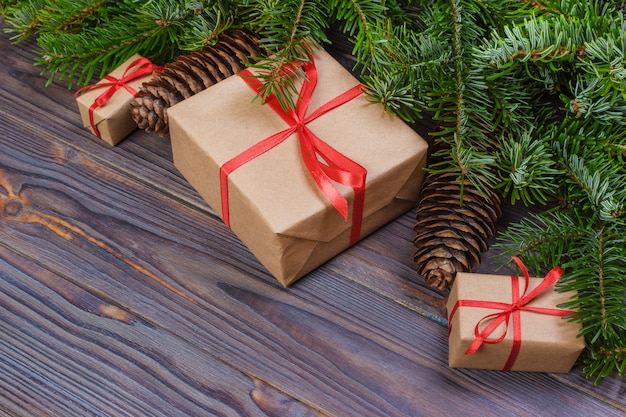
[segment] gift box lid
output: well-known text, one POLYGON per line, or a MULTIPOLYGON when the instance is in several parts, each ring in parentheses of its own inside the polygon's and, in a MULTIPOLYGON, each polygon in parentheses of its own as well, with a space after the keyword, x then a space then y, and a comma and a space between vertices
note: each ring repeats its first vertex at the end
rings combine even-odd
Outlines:
MULTIPOLYGON (((381 104, 370 102, 364 94, 306 124, 308 128, 329 145, 367 169, 367 183, 364 218, 382 209, 390 203, 388 196, 398 199, 418 200, 414 186, 406 181, 422 177, 421 171, 425 163, 427 144, 418 134, 399 118, 385 112, 381 104)), ((229 183, 231 226, 235 232, 249 209, 258 210, 263 218, 276 233, 300 238, 328 242, 351 227, 350 221, 345 221, 328 202, 315 183, 302 161, 297 135, 293 135, 277 147, 250 161, 230 174, 229 183)), ((211 163, 210 171, 216 174, 224 163, 261 140, 286 128, 287 124, 268 106, 253 100, 256 94, 238 75, 222 81, 170 108, 168 114, 172 131, 183 129, 187 137, 194 141, 198 152, 204 152, 211 163)), ((320 78, 309 107, 309 113, 338 95, 358 84, 357 80, 326 52, 317 50, 313 56, 320 78)), ((188 178, 217 213, 222 215, 218 174, 201 179, 188 178), (202 193, 197 184, 206 181, 204 188, 213 191, 202 193)), ((336 183, 342 195, 347 198, 352 209, 353 192, 351 188, 336 183)), ((250 223, 239 227, 254 228, 250 223)))
MULTIPOLYGON (((133 98, 133 94, 124 88, 120 88, 108 101, 94 110, 94 119, 96 124, 104 120, 112 118, 121 112, 126 113, 130 116, 130 108, 127 103, 133 98)), ((80 108, 85 127, 90 127, 88 112, 89 106, 105 91, 107 87, 93 88, 81 93, 77 98, 77 102, 82 105, 80 108)), ((143 57, 138 54, 134 54, 127 60, 113 71, 109 75, 117 79, 121 78, 129 65, 135 61, 143 57)), ((142 77, 127 82, 127 85, 137 90, 142 86, 143 82, 151 78, 151 72, 142 77)), ((95 85, 108 83, 107 79, 101 79, 95 85)))
MULTIPOLYGON (((510 321, 502 321, 487 338, 493 341, 504 335, 503 341, 497 343, 483 343, 474 354, 465 352, 477 338, 476 331, 483 331, 493 318, 494 314, 504 312, 505 306, 513 303, 513 285, 516 281, 510 276, 459 272, 456 277, 447 302, 450 335, 449 366, 488 369, 503 369, 513 348, 515 319, 510 315, 510 321), (477 305, 474 301, 490 303, 494 303, 494 308, 477 305)), ((556 292, 554 283, 523 306, 537 309, 537 311, 520 310, 519 322, 521 338, 519 348, 519 354, 511 366, 511 370, 554 372, 568 372, 585 346, 584 338, 579 337, 581 325, 563 316, 549 312, 554 309, 570 316, 575 312, 560 309, 558 306, 571 300, 576 294, 575 292, 556 292)), ((528 295, 543 282, 544 278, 529 277, 528 295)), ((520 276, 517 283, 520 292, 519 296, 524 296, 524 278, 520 276)))

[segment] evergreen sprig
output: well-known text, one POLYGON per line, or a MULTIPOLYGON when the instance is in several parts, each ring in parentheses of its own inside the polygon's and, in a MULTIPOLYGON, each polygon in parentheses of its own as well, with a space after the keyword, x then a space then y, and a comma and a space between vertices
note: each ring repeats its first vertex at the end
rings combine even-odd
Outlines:
POLYGON ((130 0, 107 1, 99 0, 60 1, 44 0, 15 1, 4 9, 3 14, 9 26, 6 31, 14 34, 14 41, 21 42, 36 34, 40 57, 34 62, 44 67, 43 73, 49 74, 48 84, 56 78, 67 79, 68 87, 72 87, 73 83, 87 84, 97 72, 101 78, 135 53, 140 54, 160 63, 170 62, 180 51, 196 49, 214 41, 218 34, 230 26, 235 19, 237 4, 229 0, 209 1, 184 0, 152 0, 145 2, 130 0))
POLYGON ((11 39, 18 43, 24 41, 34 33, 41 24, 41 21, 38 17, 38 13, 46 4, 46 0, 31 0, 23 2, 15 1, 10 1, 4 2, 1 9, 6 21, 9 26, 5 31, 14 34, 11 39))
POLYGON ((254 5, 248 10, 254 30, 262 36, 261 43, 271 56, 253 65, 259 72, 257 76, 264 83, 259 95, 263 100, 271 94, 275 95, 284 109, 295 107, 295 101, 298 91, 295 85, 295 80, 304 76, 303 69, 296 64, 309 62, 309 47, 307 42, 313 46, 318 42, 326 42, 326 31, 328 27, 328 10, 321 2, 300 0, 289 0, 280 2, 264 1, 250 2, 254 5), (285 66, 297 63, 286 71, 285 66))
POLYGON ((263 81, 263 87, 259 94, 263 99, 271 94, 275 95, 284 109, 296 107, 294 98, 297 94, 294 78, 290 72, 295 72, 296 78, 305 76, 300 68, 291 66, 289 71, 285 72, 285 66, 294 63, 305 63, 309 61, 309 48, 328 43, 327 32, 333 23, 338 22, 341 28, 353 37, 355 44, 353 52, 359 60, 366 56, 376 55, 378 50, 375 46, 374 29, 383 22, 389 9, 382 2, 374 0, 286 0, 281 2, 265 1, 251 1, 247 12, 251 18, 249 26, 262 36, 261 43, 269 53, 267 57, 253 66, 259 71, 257 77, 263 81))
POLYGON ((439 123, 439 129, 431 134, 434 140, 447 142, 450 156, 438 165, 429 167, 430 172, 456 172, 460 179, 467 178, 480 190, 487 194, 501 185, 496 172, 497 162, 494 153, 500 142, 530 128, 532 120, 526 111, 537 91, 530 91, 522 74, 508 77, 506 85, 491 82, 490 76, 493 72, 475 52, 475 48, 490 31, 500 30, 504 22, 516 22, 532 15, 534 10, 526 4, 508 1, 457 1, 420 2, 420 7, 412 12, 417 23, 409 28, 404 25, 385 26, 378 36, 377 46, 383 52, 365 59, 365 80, 372 98, 384 104, 387 109, 411 122, 425 110, 439 123))
MULTIPOLYGON (((582 334, 588 345, 584 358, 586 374, 590 377, 595 375, 596 382, 614 371, 624 375, 626 343, 626 281, 624 277, 626 253, 626 189, 626 167, 623 160, 626 137, 624 104, 626 81, 622 69, 626 61, 620 46, 624 44, 624 14, 610 2, 561 2, 548 2, 542 11, 521 23, 507 28, 478 50, 477 55, 499 72, 492 76, 494 83, 502 75, 524 71, 528 83, 543 85, 546 94, 558 94, 562 104, 560 110, 553 99, 545 101, 550 110, 534 122, 540 129, 532 133, 535 143, 543 145, 545 167, 538 166, 533 170, 535 175, 552 170, 552 187, 545 188, 546 196, 552 195, 551 200, 560 203, 551 210, 510 226, 499 240, 505 256, 514 254, 522 257, 539 272, 542 266, 560 264, 566 272, 558 285, 562 291, 577 290, 579 295, 565 306, 579 311, 575 319, 582 324, 582 334)), ((516 159, 506 156, 503 151, 501 161, 516 159)), ((539 157, 539 153, 529 148, 529 154, 539 157)), ((542 201, 535 195, 528 201, 542 201)))
POLYGON ((554 186, 556 179, 560 172, 556 167, 550 146, 545 140, 538 139, 533 137, 533 131, 529 130, 516 139, 510 138, 503 141, 502 146, 497 153, 496 159, 500 161, 499 167, 502 171, 500 186, 506 195, 510 195, 510 199, 513 204, 520 199, 526 205, 537 203, 546 205, 554 196, 554 186))
POLYGON ((3 13, 7 10, 6 9, 17 4, 19 0, 0 0, 0 12, 3 13))

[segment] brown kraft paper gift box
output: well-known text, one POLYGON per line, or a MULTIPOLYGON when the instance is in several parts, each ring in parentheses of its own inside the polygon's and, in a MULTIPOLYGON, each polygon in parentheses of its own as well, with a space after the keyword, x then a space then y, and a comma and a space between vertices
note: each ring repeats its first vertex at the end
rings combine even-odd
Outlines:
MULTIPOLYGON (((95 135, 114 147, 136 129, 138 125, 133 121, 130 104, 135 96, 124 87, 119 88, 104 104, 93 109, 93 117, 97 132, 92 128, 90 120, 90 108, 94 102, 107 88, 108 80, 104 79, 86 89, 83 93, 80 89, 76 98, 83 125, 95 135), (102 87, 95 87, 102 84, 102 87)), ((135 54, 108 75, 120 80, 131 64, 142 57, 139 54, 135 54)), ((125 83, 137 92, 145 81, 150 80, 152 73, 151 71, 140 77, 131 80, 125 83)), ((133 68, 127 72, 132 75, 133 68)), ((160 67, 151 67, 155 69, 160 67)))
MULTIPOLYGON (((303 163, 297 134, 293 134, 282 143, 238 168, 228 176, 228 203, 231 229, 276 279, 285 287, 350 246, 351 215, 353 208, 353 189, 340 184, 336 186, 349 203, 350 213, 347 221, 340 215, 321 192, 303 163)), ((428 144, 400 119, 385 112, 382 105, 371 102, 362 94, 306 124, 320 139, 367 170, 361 238, 415 206, 422 182, 428 144)), ((286 128, 288 124, 273 110, 254 98, 256 94, 238 74, 199 93, 168 109, 168 117, 175 166, 216 212, 222 217, 220 190, 220 167, 232 158, 264 139, 286 128)), ((326 52, 316 50, 314 57, 319 80, 309 106, 309 113, 355 85, 359 82, 326 52)))
MULTIPOLYGON (((465 354, 475 338, 475 327, 482 320, 479 329, 483 330, 489 322, 485 317, 504 310, 472 306, 458 306, 452 313, 458 300, 476 300, 490 302, 512 303, 513 276, 506 276, 465 273, 457 273, 447 304, 449 323, 449 366, 455 368, 471 368, 501 370, 564 373, 569 372, 585 346, 584 338, 577 336, 581 329, 580 323, 572 322, 562 316, 522 310, 518 312, 521 334, 518 354, 509 370, 504 368, 513 348, 514 332, 512 316, 507 330, 504 323, 500 323, 487 339, 492 340, 497 339, 506 331, 504 339, 499 343, 483 343, 474 353, 465 354), (450 321, 451 312, 453 316, 450 321)), ((555 291, 554 283, 525 305, 532 308, 558 309, 557 305, 571 300, 575 292, 560 293, 555 291)), ((540 285, 543 279, 530 277, 527 294, 540 285)), ((524 279, 520 275, 519 280, 520 296, 523 292, 524 279)))

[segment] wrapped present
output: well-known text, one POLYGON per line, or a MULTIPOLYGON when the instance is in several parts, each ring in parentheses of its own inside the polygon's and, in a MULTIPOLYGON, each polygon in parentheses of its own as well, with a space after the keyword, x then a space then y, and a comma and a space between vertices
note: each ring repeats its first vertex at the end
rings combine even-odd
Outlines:
POLYGON ((556 307, 571 300, 576 292, 556 292, 555 285, 562 272, 557 266, 543 278, 531 278, 519 258, 513 258, 523 272, 523 277, 457 273, 447 304, 449 328, 449 366, 457 368, 473 368, 514 371, 526 371, 568 373, 585 346, 584 338, 578 336, 581 329, 580 323, 569 320, 564 316, 573 316, 575 312, 556 307))
POLYGON ((147 59, 135 54, 110 74, 97 83, 79 89, 76 93, 79 110, 84 126, 90 130, 97 137, 114 146, 134 131, 137 127, 132 118, 130 103, 137 94, 137 90, 141 87, 143 83, 149 80, 153 71, 161 69, 161 66, 155 66, 147 59))
POLYGON ((428 144, 400 119, 385 112, 382 106, 367 100, 358 81, 327 53, 319 50, 313 53, 313 61, 305 65, 306 81, 299 83, 300 92, 295 110, 283 112, 275 96, 269 97, 265 103, 254 99, 261 85, 248 69, 222 81, 168 109, 168 118, 175 166, 267 269, 285 287, 381 226, 415 206, 421 186, 428 144))

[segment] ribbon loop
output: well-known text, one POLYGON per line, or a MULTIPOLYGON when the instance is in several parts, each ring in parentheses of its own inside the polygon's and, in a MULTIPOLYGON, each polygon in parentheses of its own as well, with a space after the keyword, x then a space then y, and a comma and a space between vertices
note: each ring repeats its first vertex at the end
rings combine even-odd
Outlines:
POLYGON ((98 83, 85 86, 76 91, 75 97, 86 91, 99 88, 108 87, 94 101, 89 108, 89 118, 91 127, 95 135, 101 139, 101 135, 95 123, 94 116, 95 109, 102 106, 111 99, 116 92, 122 88, 126 89, 134 98, 139 93, 127 83, 141 77, 163 68, 162 66, 154 66, 151 61, 146 58, 138 58, 128 65, 119 79, 107 74, 102 81, 98 83))
POLYGON ((511 275, 512 295, 511 303, 475 300, 457 300, 450 314, 449 321, 449 335, 452 319, 457 309, 461 307, 475 307, 502 310, 498 312, 489 314, 479 320, 474 329, 475 338, 464 354, 472 354, 478 351, 482 344, 499 344, 505 339, 511 323, 513 330, 513 343, 511 351, 504 366, 503 370, 511 370, 519 353, 522 338, 521 321, 521 311, 526 311, 556 316, 567 316, 576 312, 557 308, 549 308, 528 306, 529 303, 551 286, 558 281, 562 274, 561 268, 557 266, 552 269, 532 291, 528 292, 530 281, 527 269, 519 258, 512 257, 521 270, 524 280, 523 290, 520 294, 519 276, 511 275), (501 335, 496 338, 490 338, 493 332, 504 322, 504 329, 501 335))
MULTIPOLYGON (((294 133, 298 136, 301 157, 309 173, 322 193, 339 214, 347 221, 349 211, 347 199, 339 192, 333 181, 351 187, 354 192, 354 201, 350 239, 351 246, 360 239, 363 212, 365 185, 367 171, 364 167, 342 154, 315 135, 308 127, 307 124, 324 114, 361 95, 363 91, 360 85, 351 88, 320 107, 307 116, 309 105, 318 80, 318 74, 312 56, 311 61, 302 65, 306 75, 295 108, 284 111, 275 95, 271 94, 267 97, 265 103, 287 123, 287 128, 259 142, 232 158, 220 167, 220 180, 222 207, 222 218, 226 225, 230 227, 230 220, 228 196, 228 176, 236 169, 281 143, 294 133)), ((262 83, 246 68, 239 73, 250 88, 258 93, 262 87, 262 83)))

